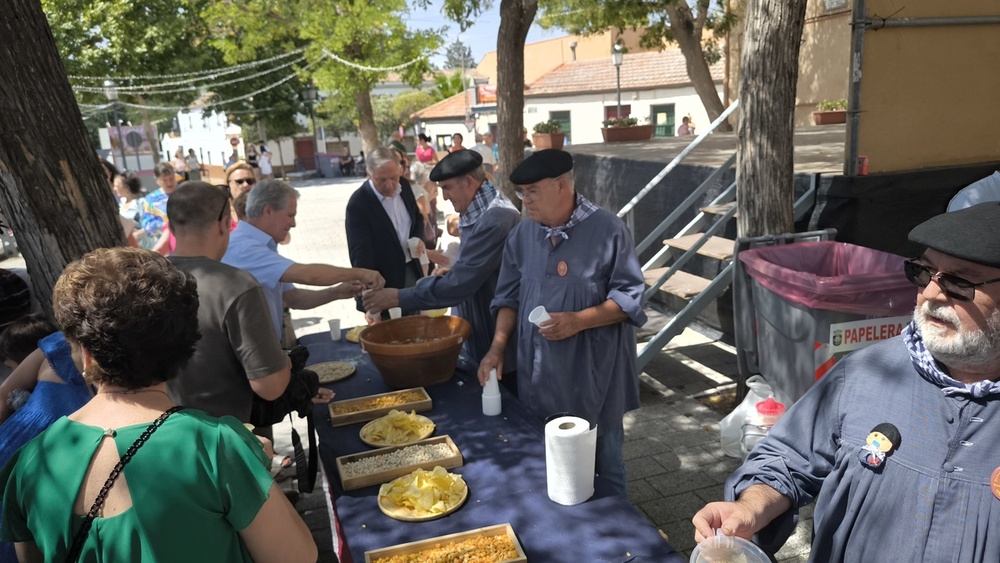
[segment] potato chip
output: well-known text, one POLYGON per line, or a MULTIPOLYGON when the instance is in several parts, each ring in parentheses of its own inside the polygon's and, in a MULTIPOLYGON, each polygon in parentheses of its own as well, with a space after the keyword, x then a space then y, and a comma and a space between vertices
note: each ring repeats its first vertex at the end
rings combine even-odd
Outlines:
POLYGON ((443 514, 459 505, 466 498, 468 491, 467 485, 460 475, 451 473, 437 465, 432 471, 418 469, 411 473, 381 486, 379 493, 379 503, 392 512, 404 512, 410 517, 430 517, 443 514))
POLYGON ((412 411, 408 413, 393 409, 387 414, 368 423, 360 430, 360 438, 367 443, 382 446, 408 444, 425 438, 433 432, 435 425, 431 420, 412 411))

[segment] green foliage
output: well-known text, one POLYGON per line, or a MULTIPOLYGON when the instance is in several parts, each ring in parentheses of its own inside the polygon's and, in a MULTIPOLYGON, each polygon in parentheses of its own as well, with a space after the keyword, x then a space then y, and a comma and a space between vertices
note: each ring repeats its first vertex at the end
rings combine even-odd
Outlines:
POLYGON ((405 127, 409 127, 413 125, 413 121, 411 115, 435 102, 434 97, 426 92, 416 91, 401 93, 395 96, 393 100, 392 110, 398 122, 397 124, 405 127))
MULTIPOLYGON (((405 17, 409 10, 406 0, 381 0, 377 2, 293 0, 258 0, 254 2, 213 2, 202 12, 214 32, 209 42, 223 53, 226 62, 233 63, 260 58, 257 53, 274 50, 286 52, 297 45, 308 45, 305 55, 310 66, 301 68, 301 74, 310 76, 320 90, 336 100, 331 107, 345 108, 348 103, 359 104, 357 94, 370 91, 374 86, 388 78, 389 72, 358 68, 325 56, 328 52, 361 67, 389 67, 420 59, 398 72, 400 80, 414 86, 419 85, 431 66, 426 57, 440 46, 443 29, 415 31, 406 28, 405 17)), ((367 115, 371 107, 357 107, 356 117, 367 115)), ((344 112, 334 112, 335 120, 343 124, 344 112)), ((363 132, 365 124, 358 122, 363 132)))
POLYGON ((445 69, 452 69, 472 68, 476 66, 471 49, 466 45, 460 41, 456 40, 447 47, 446 54, 445 69))
MULTIPOLYGON (((662 49, 666 44, 676 41, 667 8, 680 4, 678 0, 539 0, 540 17, 539 22, 544 28, 557 27, 574 34, 589 35, 604 32, 611 28, 623 30, 645 29, 640 41, 641 47, 662 49)), ((696 0, 685 3, 694 14, 694 26, 688 29, 701 44, 708 64, 716 63, 722 55, 718 39, 724 36, 732 27, 737 19, 737 15, 726 7, 726 3, 719 0, 696 0), (706 37, 702 35, 704 28, 713 31, 706 37)))
POLYGON ((847 110, 847 102, 845 98, 840 100, 825 100, 819 103, 817 107, 819 111, 826 111, 847 110))
POLYGON ((448 19, 457 23, 462 31, 466 31, 474 24, 477 17, 484 12, 490 9, 493 4, 493 0, 444 0, 441 11, 448 19))
POLYGON ((554 120, 550 120, 541 122, 534 125, 533 129, 534 133, 545 134, 557 133, 561 132, 561 122, 554 120))
POLYGON ((603 125, 606 127, 634 127, 638 125, 638 118, 632 117, 622 117, 620 118, 613 118, 603 121, 603 125))
POLYGON ((443 100, 462 92, 465 88, 463 80, 463 76, 460 72, 446 73, 442 72, 434 75, 434 84, 432 88, 432 95, 435 102, 443 100))
MULTIPOLYGON (((102 0, 40 0, 51 28, 68 75, 89 76, 117 76, 160 75, 190 72, 220 66, 219 53, 203 42, 209 32, 199 12, 213 0, 146 0, 140 1, 102 0)), ((120 101, 152 105, 185 106, 200 96, 198 89, 177 92, 139 95, 120 91, 120 101)), ((104 93, 79 93, 75 95, 80 103, 93 104, 108 103, 104 93)), ((175 112, 150 112, 151 121, 170 120, 175 112)), ((101 81, 70 79, 75 86, 101 87, 101 81)), ((142 119, 136 116, 125 118, 137 123, 142 119)), ((146 84, 158 81, 147 79, 135 82, 146 84)), ((129 81, 119 80, 120 86, 129 86, 129 81)), ((124 115, 128 110, 119 107, 119 114, 124 115)))

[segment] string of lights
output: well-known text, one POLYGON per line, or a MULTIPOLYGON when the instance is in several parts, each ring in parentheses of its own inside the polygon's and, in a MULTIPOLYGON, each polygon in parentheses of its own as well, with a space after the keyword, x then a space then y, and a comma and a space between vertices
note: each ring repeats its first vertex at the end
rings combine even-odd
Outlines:
POLYGON ((101 76, 97 77, 91 76, 71 75, 67 77, 74 80, 84 80, 95 81, 114 80, 120 82, 133 82, 139 80, 161 80, 165 79, 222 76, 270 63, 283 58, 303 53, 305 49, 304 47, 265 59, 214 69, 185 73, 149 75, 115 76, 101 76))
POLYGON ((427 58, 425 54, 410 61, 397 65, 389 67, 373 67, 359 64, 342 58, 324 49, 324 55, 345 65, 359 70, 371 72, 388 72, 401 70, 419 62, 427 58))
MULTIPOLYGON (((252 74, 224 81, 203 85, 195 86, 196 82, 210 79, 215 77, 207 77, 182 81, 171 82, 155 85, 117 87, 115 90, 121 93, 148 94, 148 95, 163 94, 192 91, 204 88, 209 90, 219 87, 255 79, 305 61, 305 57, 303 56, 275 67, 252 74), (177 88, 169 88, 169 87, 188 83, 188 86, 177 88)), ((104 93, 107 89, 102 87, 80 86, 73 86, 73 91, 87 93, 104 93)))
MULTIPOLYGON (((266 92, 279 86, 297 77, 299 73, 293 73, 271 84, 244 95, 225 100, 218 101, 211 104, 220 106, 248 99, 261 93, 266 92)), ((138 104, 118 101, 122 106, 139 109, 171 111, 181 111, 190 108, 187 106, 172 106, 150 105, 138 104)), ((315 65, 326 57, 322 57, 315 62, 306 64, 301 70, 304 71, 315 65)), ((91 107, 95 108, 103 106, 94 106, 81 104, 80 107, 91 107)), ((110 107, 111 104, 107 104, 102 107, 110 107)))

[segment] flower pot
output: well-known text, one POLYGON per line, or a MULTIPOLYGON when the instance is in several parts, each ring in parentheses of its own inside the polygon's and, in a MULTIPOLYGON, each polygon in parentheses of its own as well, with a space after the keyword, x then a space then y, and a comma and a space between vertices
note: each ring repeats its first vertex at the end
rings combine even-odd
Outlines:
POLYGON ((602 128, 602 135, 605 142, 614 142, 643 141, 648 140, 652 137, 655 127, 654 125, 638 125, 629 127, 610 127, 602 128))
POLYGON ((563 148, 566 135, 560 132, 561 133, 533 133, 532 140, 534 147, 539 150, 552 148, 561 149, 563 148))
POLYGON ((814 124, 816 125, 841 124, 846 122, 846 110, 833 110, 829 111, 817 111, 812 113, 814 124))

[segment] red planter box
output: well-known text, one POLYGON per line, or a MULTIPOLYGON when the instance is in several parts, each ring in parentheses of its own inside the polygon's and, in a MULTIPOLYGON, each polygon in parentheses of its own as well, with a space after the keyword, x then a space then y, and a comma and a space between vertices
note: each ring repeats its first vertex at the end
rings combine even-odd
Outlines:
POLYGON ((616 127, 602 128, 602 135, 605 142, 615 142, 642 141, 651 139, 655 126, 653 125, 639 125, 630 127, 616 127))

